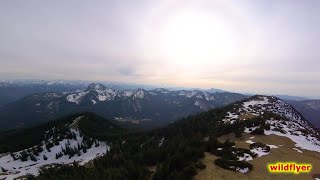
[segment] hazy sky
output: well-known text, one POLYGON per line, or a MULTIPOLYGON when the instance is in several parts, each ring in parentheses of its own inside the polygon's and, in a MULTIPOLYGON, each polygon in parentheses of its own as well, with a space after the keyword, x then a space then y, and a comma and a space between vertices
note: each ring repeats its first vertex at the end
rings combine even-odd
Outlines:
POLYGON ((196 0, 192 1, 184 0, 111 0, 92 1, 70 0, 1 0, 0 5, 0 79, 24 79, 28 78, 49 79, 100 80, 149 84, 160 86, 175 86, 209 88, 213 87, 240 92, 299 95, 314 97, 320 97, 320 0, 303 0, 224 0, 196 0))

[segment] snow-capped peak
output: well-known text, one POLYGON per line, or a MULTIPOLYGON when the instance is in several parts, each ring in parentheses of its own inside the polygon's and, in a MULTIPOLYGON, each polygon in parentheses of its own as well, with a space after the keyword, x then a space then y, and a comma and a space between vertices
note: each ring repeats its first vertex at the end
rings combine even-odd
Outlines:
POLYGON ((180 96, 185 96, 189 98, 194 97, 202 99, 203 98, 202 95, 205 94, 201 91, 197 90, 182 90, 178 91, 178 92, 180 96))
POLYGON ((90 90, 100 90, 100 91, 108 89, 105 87, 105 86, 99 83, 92 83, 88 86, 87 91, 90 90))
POLYGON ((96 104, 97 101, 103 101, 110 100, 114 99, 115 96, 117 96, 118 92, 112 89, 108 89, 103 85, 101 84, 91 83, 85 91, 82 91, 68 95, 66 99, 68 100, 66 101, 72 102, 78 104, 80 104, 82 100, 86 97, 92 98, 91 99, 92 103, 95 104, 96 104))
POLYGON ((169 90, 162 88, 158 88, 154 89, 154 91, 164 93, 168 93, 169 91, 169 90))
POLYGON ((226 92, 226 91, 219 89, 213 88, 209 88, 211 89, 206 90, 206 92, 213 93, 221 93, 226 92))
POLYGON ((137 98, 141 99, 145 97, 145 90, 140 88, 134 91, 134 96, 137 98))

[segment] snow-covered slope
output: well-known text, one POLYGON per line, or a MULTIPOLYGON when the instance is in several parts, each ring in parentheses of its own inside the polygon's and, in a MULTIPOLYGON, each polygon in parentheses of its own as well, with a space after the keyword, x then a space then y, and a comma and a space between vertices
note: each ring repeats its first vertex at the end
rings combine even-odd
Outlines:
MULTIPOLYGON (((248 99, 232 110, 228 112, 226 117, 223 120, 224 123, 229 123, 234 124, 237 120, 244 121, 257 117, 267 117, 266 113, 273 113, 279 116, 276 118, 271 118, 266 120, 265 123, 271 126, 269 130, 264 130, 264 134, 267 135, 274 134, 280 136, 284 136, 289 138, 296 143, 296 147, 307 150, 313 151, 320 152, 320 145, 319 134, 312 126, 312 125, 305 120, 302 115, 291 106, 285 102, 275 97, 267 96, 254 96, 248 99)), ((245 132, 249 133, 259 127, 246 127, 245 132)))
POLYGON ((86 92, 81 92, 68 95, 67 98, 68 101, 71 102, 78 104, 80 103, 82 99, 88 92, 84 91, 86 92))
MULTIPOLYGON (((12 153, 0 154, 0 179, 4 178, 7 179, 12 179, 23 176, 28 174, 32 174, 37 175, 40 169, 47 167, 54 164, 69 164, 74 162, 78 162, 81 166, 82 165, 96 158, 105 154, 109 150, 109 146, 104 142, 98 141, 94 139, 87 137, 83 136, 79 130, 74 125, 79 118, 76 118, 74 123, 69 126, 70 129, 64 134, 64 138, 59 140, 57 143, 51 135, 48 139, 40 144, 36 146, 16 152, 12 153)), ((48 137, 49 136, 50 132, 47 132, 48 137)), ((54 128, 51 130, 54 131, 54 128)))

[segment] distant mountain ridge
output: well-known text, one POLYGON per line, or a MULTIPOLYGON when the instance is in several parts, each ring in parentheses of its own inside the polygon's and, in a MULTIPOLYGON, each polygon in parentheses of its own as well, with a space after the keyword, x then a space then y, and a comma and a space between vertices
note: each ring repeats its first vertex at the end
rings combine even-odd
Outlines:
POLYGON ((299 101, 287 100, 287 102, 297 109, 309 122, 319 129, 320 129, 320 100, 309 100, 299 101))
MULTIPOLYGON (((21 80, 0 80, 0 107, 4 105, 15 101, 23 97, 36 93, 60 92, 64 92, 80 90, 86 89, 91 82, 90 81, 74 80, 21 80)), ((122 91, 127 90, 132 90, 140 88, 147 90, 152 90, 157 88, 155 86, 147 85, 143 85, 126 83, 108 82, 103 82, 98 81, 98 82, 111 89, 122 91)), ((205 89, 179 88, 170 87, 168 90, 173 91, 184 89, 189 90, 199 90, 208 92, 212 93, 217 92, 227 92, 219 89, 214 89, 214 88, 206 90, 205 89)))
POLYGON ((26 97, 0 108, 0 125, 4 128, 20 127, 32 125, 50 120, 65 115, 72 113, 88 111, 96 113, 106 118, 115 119, 117 118, 125 121, 130 119, 147 120, 155 122, 170 122, 182 117, 185 117, 189 115, 229 104, 248 97, 240 94, 227 92, 217 92, 213 93, 196 90, 184 90, 172 91, 162 88, 158 88, 148 91, 144 89, 126 90, 115 90, 98 83, 93 83, 83 90, 72 91, 57 93, 46 93, 34 94, 26 97))
POLYGON ((11 80, 3 81, 5 80, 1 81, 0 82, 0 107, 4 105, 15 101, 26 96, 36 93, 58 92, 73 91, 80 89, 83 89, 87 87, 87 83, 83 82, 73 81, 55 81, 33 80, 11 80))
POLYGON ((299 101, 308 100, 308 98, 299 96, 295 96, 285 95, 277 95, 275 96, 281 99, 288 100, 292 100, 299 101))

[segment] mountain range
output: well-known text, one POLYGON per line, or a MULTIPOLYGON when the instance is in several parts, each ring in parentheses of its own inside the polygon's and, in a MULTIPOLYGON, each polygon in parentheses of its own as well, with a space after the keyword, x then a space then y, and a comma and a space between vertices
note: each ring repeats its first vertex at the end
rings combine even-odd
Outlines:
POLYGON ((58 92, 42 93, 38 93, 30 95, 8 104, 0 108, 0 126, 3 128, 10 128, 25 127, 34 125, 51 120, 72 113, 90 111, 109 119, 113 119, 118 121, 139 123, 143 122, 164 123, 168 123, 183 117, 208 110, 212 108, 220 107, 246 98, 247 96, 235 93, 213 90, 206 92, 198 90, 183 90, 171 91, 166 89, 160 88, 152 90, 139 89, 131 90, 115 90, 98 83, 92 83, 86 89, 82 90, 58 92))
MULTIPOLYGON (((132 84, 116 83, 109 82, 102 85, 102 90, 93 88, 95 92, 90 92, 89 81, 56 81, 34 80, 9 80, 0 82, 0 115, 2 124, 2 128, 20 127, 33 125, 60 117, 71 112, 93 111, 105 117, 124 122, 131 122, 135 124, 141 124, 141 121, 147 127, 151 125, 160 125, 166 122, 170 122, 175 119, 230 103, 239 100, 240 95, 237 97, 226 91, 214 88, 206 90, 198 89, 192 89, 182 90, 178 88, 168 88, 170 89, 158 88, 154 89, 150 86, 143 86, 148 89, 142 89, 137 85, 132 84), (157 94, 158 100, 156 98, 148 99, 151 105, 140 110, 148 109, 146 114, 142 115, 139 112, 139 104, 147 105, 147 101, 141 102, 143 99, 132 99, 128 96, 138 92, 139 90, 145 92, 149 92, 154 95, 157 94), (187 98, 183 101, 183 93, 192 95, 199 94, 194 97, 206 96, 214 93, 218 98, 225 94, 232 99, 223 98, 215 102, 200 99, 196 102, 195 98, 187 98), (156 105, 155 109, 159 109, 159 113, 151 110, 153 105, 156 105), (160 102, 164 96, 169 106, 164 102, 160 102), (69 103, 70 101, 76 103, 76 107, 69 103), (172 102, 177 102, 181 104, 174 106, 172 102), (182 94, 177 101, 177 94, 182 94), (162 105, 168 108, 158 108, 162 105), (111 109, 105 112, 105 108, 111 109), (85 92, 84 97, 80 95, 85 92), (202 105, 194 107, 195 104, 202 105), (162 89, 164 93, 159 93, 162 89), (92 104, 99 102, 98 105, 92 104), (41 105, 40 101, 45 103, 41 105), (86 101, 90 102, 85 105, 86 101), (46 103, 46 107, 42 106, 46 103), (171 112, 176 110, 176 113, 171 112)), ((320 129, 320 108, 316 108, 320 100, 312 100, 302 97, 283 95, 277 95, 276 97, 283 99, 298 110, 306 119, 316 127, 320 129)), ((243 95, 244 98, 250 95, 243 95)))

